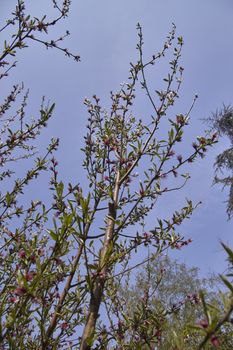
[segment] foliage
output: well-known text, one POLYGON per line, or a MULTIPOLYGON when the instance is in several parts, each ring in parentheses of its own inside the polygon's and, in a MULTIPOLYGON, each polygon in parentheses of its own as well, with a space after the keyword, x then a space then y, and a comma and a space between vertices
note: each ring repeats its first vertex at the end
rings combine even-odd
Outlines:
MULTIPOLYGON (((143 53, 143 41, 142 28, 138 24, 138 61, 131 63, 128 81, 122 85, 118 92, 110 94, 111 106, 108 111, 101 106, 100 99, 94 95, 92 100, 85 99, 89 117, 83 150, 84 156, 83 168, 87 174, 87 184, 69 184, 68 189, 59 178, 57 161, 52 154, 58 146, 58 140, 52 140, 45 155, 36 158, 34 142, 52 116, 55 104, 47 105, 42 101, 39 117, 31 122, 26 114, 28 92, 24 96, 19 108, 12 110, 17 98, 23 91, 23 87, 15 85, 0 106, 1 126, 0 162, 1 170, 0 217, 1 281, 0 294, 1 298, 0 317, 0 346, 4 349, 105 349, 111 346, 117 349, 129 349, 121 337, 123 325, 125 330, 132 329, 134 321, 129 319, 121 320, 123 304, 118 296, 119 280, 135 267, 150 261, 151 256, 132 265, 144 255, 145 247, 150 247, 153 257, 158 257, 168 248, 179 249, 192 242, 179 234, 179 227, 184 220, 189 218, 196 206, 188 199, 183 208, 174 212, 170 219, 162 218, 154 222, 150 230, 145 233, 145 221, 156 205, 160 197, 183 187, 188 179, 187 166, 198 158, 203 158, 207 150, 216 140, 216 135, 199 137, 179 155, 175 156, 191 113, 196 96, 187 113, 172 116, 171 108, 179 97, 183 71, 179 63, 183 44, 183 37, 176 37, 174 25, 160 52, 145 60, 143 53), (30 204, 26 203, 24 191, 35 179, 39 188, 39 176, 43 171, 51 175, 49 189, 54 197, 49 206, 39 200, 31 200, 30 204), (171 51, 170 72, 164 79, 164 88, 152 93, 145 74, 158 61, 171 51), (132 111, 138 91, 144 92, 151 107, 151 116, 139 120, 132 111), (28 160, 29 170, 20 178, 9 165, 28 160)), ((56 40, 44 40, 51 27, 58 24, 60 20, 69 14, 70 0, 64 0, 61 7, 55 0, 50 1, 59 15, 52 20, 32 18, 26 13, 26 1, 19 0, 12 18, 2 27, 1 33, 10 28, 16 32, 5 43, 0 59, 1 79, 5 78, 16 64, 12 59, 31 40, 55 48, 78 61, 80 57, 59 46, 65 36, 56 40)), ((225 314, 221 320, 219 309, 212 320, 210 307, 202 297, 202 301, 209 327, 198 327, 203 334, 202 343, 212 340, 216 333, 229 319, 232 308, 232 299, 226 298, 225 314)), ((130 346, 136 348, 144 338, 147 345, 155 344, 154 335, 136 339, 130 346)), ((150 316, 159 325, 162 321, 160 313, 150 316)), ((225 283, 232 293, 231 283, 224 279, 225 283)), ((178 342, 183 340, 179 337, 176 347, 183 347, 178 342)), ((142 304, 142 314, 147 306, 142 304)))
POLYGON ((224 104, 223 108, 218 110, 214 113, 210 117, 206 119, 212 130, 218 131, 219 136, 227 136, 230 141, 230 147, 219 154, 216 158, 215 164, 215 168, 216 174, 214 179, 214 183, 222 184, 224 188, 229 186, 230 188, 227 204, 227 212, 229 219, 232 217, 233 211, 233 179, 232 175, 233 167, 233 108, 230 106, 225 106, 224 104), (224 173, 227 171, 227 174, 224 173))
MULTIPOLYGON (((201 279, 198 275, 198 268, 189 268, 184 264, 178 263, 167 256, 161 256, 151 261, 137 274, 135 283, 131 285, 131 280, 130 275, 120 287, 118 293, 121 298, 122 310, 122 320, 121 327, 124 331, 122 334, 123 341, 127 344, 126 349, 138 348, 141 349, 151 349, 151 345, 154 344, 154 348, 162 350, 169 349, 179 349, 186 350, 197 349, 202 339, 202 328, 207 328, 207 322, 205 313, 203 309, 202 301, 207 304, 212 317, 218 317, 224 313, 224 307, 225 303, 228 298, 228 292, 223 293, 218 290, 222 286, 218 277, 216 276, 201 279), (128 319, 132 320, 129 324, 130 328, 125 331, 126 324, 128 319)), ((206 349, 213 349, 213 344, 218 344, 218 349, 228 349, 232 348, 232 344, 233 327, 231 323, 225 323, 215 335, 211 337, 210 342, 206 345, 206 349)))

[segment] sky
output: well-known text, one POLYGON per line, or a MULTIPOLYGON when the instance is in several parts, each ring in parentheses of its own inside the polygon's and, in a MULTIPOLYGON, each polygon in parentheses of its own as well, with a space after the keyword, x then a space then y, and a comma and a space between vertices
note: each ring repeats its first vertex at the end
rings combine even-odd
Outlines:
MULTIPOLYGON (((95 94, 100 97, 103 104, 109 105, 109 91, 116 91, 122 82, 128 79, 129 62, 136 60, 136 48, 137 38, 136 25, 139 21, 144 31, 145 53, 149 56, 161 48, 173 22, 177 28, 177 35, 182 35, 185 43, 182 56, 182 65, 185 69, 184 78, 177 109, 181 114, 187 111, 196 93, 199 97, 191 116, 191 122, 186 135, 187 142, 202 134, 206 126, 202 123, 201 118, 207 117, 224 103, 231 104, 233 99, 232 92, 233 72, 232 68, 233 50, 233 33, 232 22, 233 4, 232 0, 143 0, 120 0, 116 1, 106 0, 79 0, 72 3, 70 16, 54 29, 54 36, 61 35, 67 29, 72 33, 64 45, 81 56, 81 62, 77 63, 52 50, 48 51, 40 46, 33 44, 26 50, 22 50, 18 58, 19 63, 16 69, 4 83, 4 90, 1 94, 7 93, 11 85, 23 81, 26 87, 30 89, 29 113, 36 115, 39 108, 42 95, 57 103, 55 115, 48 128, 40 139, 40 147, 44 146, 49 137, 54 136, 59 137, 61 141, 58 157, 61 174, 68 181, 85 182, 85 175, 79 170, 82 163, 82 154, 80 150, 83 144, 87 114, 83 102, 84 98, 95 94)), ((224 150, 230 143, 224 138, 208 152, 206 159, 195 162, 190 170, 191 180, 182 192, 172 194, 159 205, 154 214, 164 218, 177 204, 180 208, 187 197, 197 202, 201 200, 202 204, 189 221, 182 226, 181 230, 184 235, 193 239, 193 243, 187 248, 172 254, 179 260, 191 266, 198 266, 203 273, 214 272, 223 272, 226 267, 225 256, 220 245, 220 240, 233 247, 232 221, 227 221, 226 208, 227 191, 222 192, 220 187, 212 185, 214 160, 217 154, 224 150)), ((53 10, 49 0, 25 1, 33 16, 39 17, 44 13, 50 16, 53 10)), ((168 65, 165 61, 154 69, 149 78, 154 89, 161 89, 161 79, 168 71, 168 65)), ((1 0, 1 10, 0 19, 4 20, 13 9, 15 0, 1 0)), ((137 112, 142 118, 149 113, 149 106, 142 100, 137 106, 137 112)), ((0 44, 4 40, 1 33, 0 44)), ((46 197, 46 191, 40 190, 46 197)))

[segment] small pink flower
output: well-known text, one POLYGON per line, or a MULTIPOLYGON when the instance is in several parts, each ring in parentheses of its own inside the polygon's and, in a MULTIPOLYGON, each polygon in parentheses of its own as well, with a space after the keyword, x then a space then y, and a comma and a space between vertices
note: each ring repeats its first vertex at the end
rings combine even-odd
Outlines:
POLYGON ((176 118, 177 123, 181 125, 184 125, 185 121, 185 117, 182 115, 177 115, 176 118))
POLYGON ((208 327, 208 321, 206 320, 202 320, 198 323, 203 329, 204 327, 204 329, 208 327))
POLYGON ((61 325, 61 329, 64 330, 68 329, 69 327, 69 326, 67 322, 63 322, 61 325))
POLYGON ((199 140, 199 141, 201 145, 205 145, 206 143, 206 139, 203 137, 202 136, 199 140))
POLYGON ((35 264, 36 262, 36 255, 34 254, 33 253, 30 257, 30 259, 31 263, 35 264))
POLYGON ((106 273, 102 272, 99 273, 99 278, 103 280, 104 279, 106 278, 106 273))
POLYGON ((20 300, 16 297, 10 297, 9 300, 10 303, 16 303, 20 300))
POLYGON ((211 342, 214 347, 218 347, 220 345, 220 341, 219 340, 216 336, 212 336, 211 338, 211 342))
POLYGON ((145 239, 148 239, 152 237, 152 233, 150 232, 144 232, 143 235, 145 239))
POLYGON ((27 281, 32 281, 36 274, 34 271, 30 271, 32 272, 27 272, 25 276, 25 277, 27 281))
POLYGON ((18 255, 20 259, 24 259, 26 257, 26 253, 22 248, 18 253, 18 255))
POLYGON ((174 247, 177 249, 180 249, 182 247, 182 243, 177 243, 179 242, 175 243, 174 247))
POLYGON ((200 300, 199 301, 199 297, 198 294, 194 293, 193 294, 189 294, 188 293, 187 298, 191 303, 198 304, 200 300))
POLYGON ((21 296, 25 295, 26 291, 27 293, 27 289, 24 287, 19 287, 21 286, 17 287, 14 291, 14 295, 15 294, 19 296, 21 296))

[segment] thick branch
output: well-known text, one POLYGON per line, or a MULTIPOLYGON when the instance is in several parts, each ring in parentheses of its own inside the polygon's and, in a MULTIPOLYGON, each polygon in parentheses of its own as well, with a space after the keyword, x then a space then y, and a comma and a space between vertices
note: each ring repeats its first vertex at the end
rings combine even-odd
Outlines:
POLYGON ((91 292, 91 296, 89 306, 89 310, 85 327, 83 332, 80 350, 90 350, 92 345, 96 324, 99 314, 99 310, 101 303, 104 291, 105 283, 107 279, 107 273, 110 266, 109 265, 111 254, 113 250, 113 246, 112 244, 114 232, 115 223, 117 211, 117 206, 120 186, 119 185, 119 180, 120 176, 119 171, 116 178, 116 183, 114 192, 113 201, 109 203, 108 219, 106 228, 104 241, 100 256, 99 263, 98 275, 94 279, 92 288, 91 292))

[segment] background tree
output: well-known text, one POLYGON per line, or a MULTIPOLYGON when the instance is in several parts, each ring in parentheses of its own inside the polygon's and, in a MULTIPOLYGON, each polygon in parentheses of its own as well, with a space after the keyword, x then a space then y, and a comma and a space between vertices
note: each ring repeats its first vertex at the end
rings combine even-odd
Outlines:
MULTIPOLYGON (((224 313, 224 299, 228 298, 228 291, 222 292, 223 286, 219 277, 214 275, 206 278, 199 277, 197 268, 188 268, 186 265, 170 259, 168 256, 160 256, 159 258, 151 259, 150 263, 140 269, 136 276, 136 281, 132 285, 132 278, 128 277, 124 282, 122 281, 118 292, 119 298, 116 303, 121 299, 121 309, 122 321, 118 330, 122 329, 121 337, 126 349, 130 349, 138 347, 138 349, 150 349, 152 344, 161 350, 178 348, 184 350, 198 349, 199 344, 202 338, 202 333, 199 331, 201 327, 207 327, 207 321, 203 310, 202 299, 205 294, 205 302, 209 304, 214 312, 224 313), (130 326, 125 332, 128 323, 130 326), (132 319, 132 323, 127 321, 132 319)), ((214 345, 220 349, 230 349, 233 345, 232 341, 233 327, 231 323, 226 323, 222 327, 220 331, 212 337, 206 347, 206 349, 212 349, 214 345)))
POLYGON ((229 219, 232 218, 233 210, 233 179, 232 175, 233 167, 233 109, 231 106, 227 106, 223 105, 223 107, 214 113, 208 118, 206 120, 210 126, 212 131, 214 130, 218 133, 220 137, 226 136, 230 141, 230 147, 222 152, 217 157, 214 165, 216 174, 214 180, 214 184, 222 184, 223 188, 230 187, 228 199, 227 204, 227 212, 229 219))

